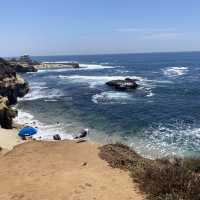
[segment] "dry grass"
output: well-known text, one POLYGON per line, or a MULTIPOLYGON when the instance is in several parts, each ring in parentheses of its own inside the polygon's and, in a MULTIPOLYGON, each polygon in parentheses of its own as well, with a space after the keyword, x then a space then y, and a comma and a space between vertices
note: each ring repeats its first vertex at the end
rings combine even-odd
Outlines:
POLYGON ((100 157, 108 162, 112 167, 127 170, 129 170, 132 178, 139 184, 140 190, 146 193, 148 199, 155 200, 200 200, 200 159, 196 158, 187 158, 183 159, 177 158, 167 158, 155 160, 155 161, 143 158, 134 151, 125 145, 121 144, 110 144, 104 146, 100 148, 100 157))
POLYGON ((137 165, 138 161, 139 160, 143 158, 127 146, 119 143, 116 144, 110 144, 100 147, 100 151, 99 155, 102 159, 107 161, 111 167, 116 168, 118 168, 126 170, 130 170, 132 167, 137 165))

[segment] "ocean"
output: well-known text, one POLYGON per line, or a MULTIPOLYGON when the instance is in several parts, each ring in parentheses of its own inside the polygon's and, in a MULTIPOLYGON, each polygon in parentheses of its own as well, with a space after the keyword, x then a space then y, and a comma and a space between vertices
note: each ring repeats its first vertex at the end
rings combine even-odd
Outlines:
POLYGON ((19 114, 17 121, 39 127, 39 132, 36 136, 45 139, 51 139, 53 134, 60 134, 63 139, 71 139, 80 132, 81 129, 86 128, 90 129, 89 139, 102 144, 114 142, 123 142, 133 148, 143 156, 151 158, 157 158, 169 155, 190 156, 199 155, 200 151, 200 52, 189 53, 165 53, 131 54, 101 55, 32 57, 36 60, 52 62, 76 61, 80 63, 81 69, 52 69, 40 70, 36 73, 31 73, 23 75, 25 79, 29 81, 30 87, 30 92, 24 98, 20 99, 18 104, 19 114), (138 79, 139 88, 133 91, 125 92, 116 91, 104 84, 107 81, 117 79, 125 78, 128 77, 138 79))

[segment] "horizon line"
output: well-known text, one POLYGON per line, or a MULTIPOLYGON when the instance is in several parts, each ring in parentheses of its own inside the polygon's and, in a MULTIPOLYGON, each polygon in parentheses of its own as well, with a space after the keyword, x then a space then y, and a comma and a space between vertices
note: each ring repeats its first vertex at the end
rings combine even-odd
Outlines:
POLYGON ((46 57, 63 56, 98 56, 103 55, 101 56, 106 55, 122 55, 139 54, 157 54, 174 53, 200 53, 200 50, 192 50, 190 51, 160 51, 144 52, 138 52, 116 53, 102 53, 86 54, 57 54, 41 55, 35 55, 27 54, 23 54, 16 56, 0 56, 0 57, 5 58, 14 58, 19 57, 25 55, 29 55, 31 57, 46 57))
POLYGON ((129 52, 125 53, 102 53, 86 54, 59 54, 55 55, 51 54, 47 55, 29 55, 32 57, 48 57, 53 56, 51 57, 56 56, 91 56, 106 55, 122 55, 137 54, 157 54, 161 53, 159 54, 172 53, 200 53, 200 50, 193 50, 191 51, 157 51, 153 52, 155 51, 151 52, 131 52, 127 53, 129 52))

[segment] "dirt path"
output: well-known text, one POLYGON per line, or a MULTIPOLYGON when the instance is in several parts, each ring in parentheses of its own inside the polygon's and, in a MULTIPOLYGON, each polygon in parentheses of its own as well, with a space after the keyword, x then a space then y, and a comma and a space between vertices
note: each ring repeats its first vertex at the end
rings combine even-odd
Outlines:
POLYGON ((50 142, 40 142, 35 141, 31 142, 25 143, 16 147, 6 155, 0 157, 0 200, 132 200, 141 200, 143 199, 142 195, 138 193, 136 185, 133 184, 127 172, 122 171, 118 169, 113 169, 104 161, 99 158, 98 153, 98 146, 89 142, 77 143, 72 141, 50 142))

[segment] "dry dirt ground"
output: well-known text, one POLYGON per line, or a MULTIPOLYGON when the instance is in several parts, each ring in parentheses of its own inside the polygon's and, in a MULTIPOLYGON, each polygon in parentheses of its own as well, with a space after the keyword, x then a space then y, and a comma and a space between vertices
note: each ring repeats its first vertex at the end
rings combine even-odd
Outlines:
POLYGON ((98 156, 99 150, 97 145, 90 142, 84 142, 78 143, 66 140, 66 141, 51 142, 37 141, 28 142, 17 146, 11 151, 6 154, 0 156, 0 200, 140 200, 144 199, 143 195, 138 192, 137 185, 132 183, 132 180, 127 172, 112 168, 98 156))

